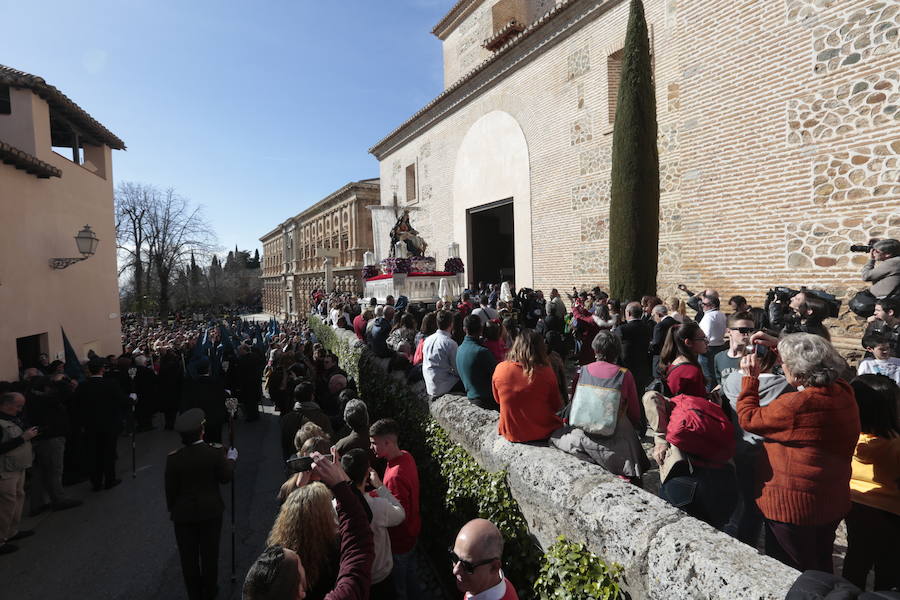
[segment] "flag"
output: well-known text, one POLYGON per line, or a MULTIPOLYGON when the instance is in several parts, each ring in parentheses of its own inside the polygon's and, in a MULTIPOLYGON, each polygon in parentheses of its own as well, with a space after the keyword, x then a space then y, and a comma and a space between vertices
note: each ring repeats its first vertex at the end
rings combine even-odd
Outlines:
POLYGON ((64 371, 67 376, 80 383, 84 381, 84 373, 79 360, 65 333, 64 328, 61 327, 64 348, 65 360, 64 371))

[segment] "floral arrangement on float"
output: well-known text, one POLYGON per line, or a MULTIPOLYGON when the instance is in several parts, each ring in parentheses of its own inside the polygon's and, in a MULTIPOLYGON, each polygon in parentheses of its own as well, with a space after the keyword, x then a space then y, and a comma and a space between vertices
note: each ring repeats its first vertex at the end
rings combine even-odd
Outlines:
POLYGON ((456 274, 464 272, 464 265, 462 259, 458 257, 453 257, 446 260, 444 266, 444 271, 456 274))
POLYGON ((396 274, 408 274, 411 270, 411 263, 409 258, 401 258, 386 258, 381 261, 382 269, 384 273, 389 275, 396 274))
POLYGON ((435 271, 436 267, 436 260, 434 257, 414 256, 409 258, 411 266, 411 272, 420 273, 429 273, 435 271))
POLYGON ((362 270, 362 275, 363 279, 370 279, 377 276, 381 274, 381 271, 378 265, 369 264, 371 265, 365 265, 362 270))

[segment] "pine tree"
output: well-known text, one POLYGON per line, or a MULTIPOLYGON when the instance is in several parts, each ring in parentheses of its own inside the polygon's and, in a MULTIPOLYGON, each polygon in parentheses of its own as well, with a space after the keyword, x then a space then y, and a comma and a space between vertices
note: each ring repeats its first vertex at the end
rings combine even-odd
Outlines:
POLYGON ((613 137, 609 231, 609 271, 610 295, 621 300, 635 300, 646 294, 656 294, 659 230, 659 164, 658 160, 656 104, 647 24, 641 0, 631 0, 629 20, 624 47, 613 137))

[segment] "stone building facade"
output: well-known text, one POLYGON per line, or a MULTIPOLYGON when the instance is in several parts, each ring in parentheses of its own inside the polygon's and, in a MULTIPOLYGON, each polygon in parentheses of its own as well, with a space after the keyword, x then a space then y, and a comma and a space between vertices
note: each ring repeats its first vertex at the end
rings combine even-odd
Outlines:
POLYGON ((0 65, 0 202, 3 217, 0 221, 0 236, 5 250, 0 257, 0 362, 0 380, 14 381, 19 377, 18 358, 25 368, 35 366, 40 353, 47 353, 50 360, 64 359, 63 329, 78 358, 84 361, 91 349, 100 355, 121 353, 121 345, 112 170, 112 149, 125 149, 124 142, 43 78, 0 65), (87 223, 99 240, 94 253, 82 261, 74 238, 87 223))
POLYGON ((380 186, 377 178, 349 183, 302 212, 288 219, 260 238, 263 246, 261 261, 263 286, 262 296, 263 310, 282 319, 295 319, 308 311, 312 290, 326 288, 324 260, 326 255, 331 255, 333 289, 359 294, 362 289, 361 271, 363 266, 363 253, 373 248, 372 221, 368 207, 380 203, 380 186))
MULTIPOLYGON (((759 304, 771 285, 807 286, 825 289, 844 298, 865 286, 858 277, 866 256, 850 254, 849 246, 876 237, 900 237, 900 3, 875 0, 770 0, 753 2, 668 0, 644 0, 652 47, 658 111, 661 181, 660 294, 674 293, 679 282, 693 289, 715 287, 725 296, 742 294, 759 304)), ((445 91, 369 150, 381 161, 381 203, 415 206, 411 222, 440 254, 450 241, 459 241, 467 266, 474 260, 468 226, 474 210, 510 198, 514 208, 516 285, 543 289, 607 284, 609 186, 613 121, 629 3, 625 0, 459 0, 433 30, 444 46, 445 91), (525 28, 510 26, 510 13, 526 21, 525 28)), ((844 336, 859 333, 857 318, 845 313, 836 326, 844 336)))

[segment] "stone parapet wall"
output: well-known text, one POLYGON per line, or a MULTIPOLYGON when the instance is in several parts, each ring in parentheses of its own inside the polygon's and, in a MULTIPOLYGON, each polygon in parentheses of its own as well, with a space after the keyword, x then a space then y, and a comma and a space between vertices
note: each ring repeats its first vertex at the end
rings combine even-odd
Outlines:
MULTIPOLYGON (((547 548, 561 535, 573 541, 584 542, 588 549, 610 563, 619 563, 624 569, 623 588, 634 598, 682 600, 688 598, 725 599, 782 599, 799 573, 674 508, 656 496, 630 485, 601 468, 554 449, 508 442, 497 434, 497 414, 474 406, 459 396, 445 395, 429 403, 421 382, 411 389, 429 409, 434 420, 488 472, 508 471, 508 485, 541 546, 547 548)), ((331 349, 346 358, 369 353, 350 331, 336 331, 339 347, 331 349)), ((385 379, 397 384, 405 380, 400 372, 387 372, 387 359, 368 358, 383 366, 385 379)), ((344 364, 355 377, 354 364, 344 364)))

